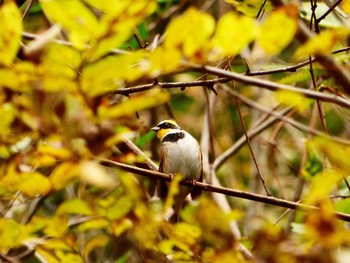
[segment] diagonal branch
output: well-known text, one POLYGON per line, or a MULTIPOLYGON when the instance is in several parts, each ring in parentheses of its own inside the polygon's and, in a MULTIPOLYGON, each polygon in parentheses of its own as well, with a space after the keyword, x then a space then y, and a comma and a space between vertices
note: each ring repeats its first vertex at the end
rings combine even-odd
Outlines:
POLYGON ((335 142, 347 145, 350 145, 350 141, 346 139, 339 137, 335 136, 331 136, 316 129, 310 127, 292 119, 279 114, 274 111, 267 108, 244 96, 243 96, 235 91, 230 89, 224 85, 220 85, 221 88, 227 93, 235 97, 236 97, 243 102, 253 108, 277 118, 283 122, 288 124, 300 130, 311 134, 317 136, 323 137, 335 142))
MULTIPOLYGON (((331 95, 304 89, 297 88, 293 86, 281 84, 266 80, 244 75, 214 67, 210 66, 192 65, 194 70, 208 73, 224 78, 229 78, 243 84, 250 85, 263 88, 274 91, 281 90, 299 93, 303 95, 308 98, 314 99, 318 99, 322 101, 329 102, 348 108, 350 108, 350 101, 339 96, 335 95, 331 95)), ((350 89, 350 82, 349 87, 350 89)))

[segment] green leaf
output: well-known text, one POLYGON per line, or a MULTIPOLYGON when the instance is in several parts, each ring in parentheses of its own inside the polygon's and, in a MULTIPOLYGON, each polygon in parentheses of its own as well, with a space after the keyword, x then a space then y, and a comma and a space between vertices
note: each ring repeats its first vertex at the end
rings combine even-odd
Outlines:
POLYGON ((348 199, 343 199, 337 202, 336 205, 336 209, 338 212, 347 213, 345 214, 350 214, 350 199, 346 198, 348 199))
POLYGON ((22 19, 21 14, 14 1, 9 0, 5 0, 0 7, 0 65, 2 64, 6 66, 10 65, 13 61, 15 57, 20 46, 20 42, 22 30, 22 19))
POLYGON ((135 143, 139 148, 142 148, 149 142, 154 138, 155 138, 155 133, 152 131, 150 131, 138 137, 135 143))

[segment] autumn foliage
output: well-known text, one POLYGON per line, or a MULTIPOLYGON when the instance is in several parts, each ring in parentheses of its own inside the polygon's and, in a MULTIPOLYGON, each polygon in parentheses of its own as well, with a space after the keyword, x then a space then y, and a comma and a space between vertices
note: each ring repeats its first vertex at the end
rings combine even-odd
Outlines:
POLYGON ((348 0, 327 4, 315 1, 293 2, 252 0, 240 1, 114 0, 53 0, 25 1, 3 0, 0 4, 0 157, 0 262, 291 262, 347 262, 350 258, 350 222, 349 133, 350 83, 348 46, 350 5, 348 0), (155 179, 146 170, 157 170, 159 147, 150 128, 164 117, 172 117, 200 141, 203 152, 205 183, 242 191, 248 195, 208 193, 205 186, 201 197, 183 208, 180 222, 173 223, 166 220, 181 179, 173 177, 168 197, 164 202, 154 197, 155 179), (132 167, 141 167, 140 172, 133 172, 132 167))

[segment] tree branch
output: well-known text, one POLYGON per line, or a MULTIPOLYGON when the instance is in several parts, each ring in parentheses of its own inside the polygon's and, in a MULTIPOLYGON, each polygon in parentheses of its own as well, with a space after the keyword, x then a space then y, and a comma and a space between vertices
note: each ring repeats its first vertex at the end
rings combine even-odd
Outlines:
MULTIPOLYGON (((281 207, 302 211, 307 212, 318 210, 319 208, 315 206, 302 204, 268 196, 264 196, 252 193, 237 190, 229 188, 221 187, 214 186, 206 183, 198 182, 194 182, 191 180, 180 181, 181 186, 182 185, 200 187, 203 191, 220 193, 226 195, 263 203, 281 207)), ((171 181, 172 177, 171 175, 163 173, 140 168, 125 164, 113 161, 103 158, 98 158, 98 159, 102 165, 110 167, 116 167, 128 172, 143 176, 154 178, 161 180, 167 181, 171 181)), ((332 212, 337 219, 345 221, 350 222, 350 215, 348 214, 337 212, 332 212)))
POLYGON ((248 76, 210 66, 192 65, 194 70, 208 73, 224 78, 229 78, 243 84, 250 85, 263 88, 274 91, 281 90, 299 93, 303 95, 308 98, 314 99, 318 99, 322 101, 329 102, 348 108, 350 108, 350 101, 339 96, 335 95, 326 94, 309 90, 297 88, 293 86, 281 84, 266 80, 262 79, 258 79, 253 77, 248 76))
POLYGON ((310 127, 292 119, 279 114, 276 112, 267 108, 244 96, 243 96, 235 91, 230 89, 224 85, 220 85, 225 92, 235 97, 236 97, 243 102, 253 108, 270 115, 300 130, 311 134, 317 136, 323 137, 335 142, 347 145, 350 145, 350 141, 346 139, 334 136, 331 136, 316 129, 310 127))
MULTIPOLYGON (((315 57, 319 63, 323 66, 334 79, 336 83, 340 85, 347 94, 350 94, 350 77, 347 71, 340 65, 331 57, 322 55, 316 55, 315 57)), ((302 44, 314 37, 314 35, 300 18, 298 21, 298 31, 297 38, 302 44)), ((271 0, 272 4, 277 7, 286 5, 283 0, 271 0)))

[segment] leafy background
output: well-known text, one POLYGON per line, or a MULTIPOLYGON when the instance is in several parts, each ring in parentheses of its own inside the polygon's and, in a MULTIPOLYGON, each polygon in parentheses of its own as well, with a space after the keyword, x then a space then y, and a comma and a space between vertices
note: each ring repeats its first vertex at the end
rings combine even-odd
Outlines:
POLYGON ((250 0, 242 1, 131 0, 113 1, 84 0, 58 0, 22 1, 2 0, 0 7, 0 168, 0 259, 4 262, 345 262, 349 260, 349 162, 349 103, 350 87, 348 45, 349 34, 348 19, 350 4, 348 0, 291 2, 250 0), (153 197, 157 166, 159 159, 159 145, 149 128, 165 117, 172 117, 200 141, 204 157, 205 188, 201 197, 184 208, 179 222, 174 224, 165 219, 179 184, 177 176, 172 183, 172 190, 164 203, 153 197))

